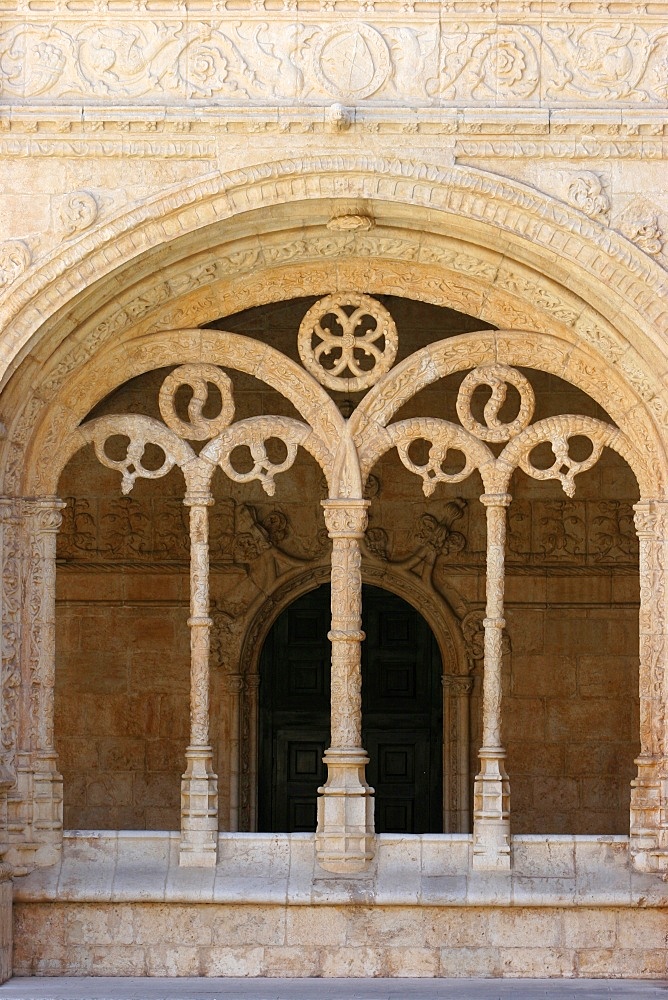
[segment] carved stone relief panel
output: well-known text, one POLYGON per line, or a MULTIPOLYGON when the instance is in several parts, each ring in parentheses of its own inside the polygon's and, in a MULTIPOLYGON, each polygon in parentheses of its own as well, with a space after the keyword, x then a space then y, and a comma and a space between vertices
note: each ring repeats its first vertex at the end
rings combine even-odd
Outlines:
POLYGON ((644 102, 659 103, 667 96, 660 70, 665 44, 665 25, 661 18, 646 18, 642 25, 628 18, 590 11, 582 21, 553 11, 549 20, 537 12, 524 13, 520 24, 481 12, 463 22, 455 11, 445 11, 436 25, 431 15, 349 15, 342 23, 333 11, 303 12, 295 22, 294 13, 261 11, 245 11, 243 21, 223 20, 216 11, 205 21, 165 17, 139 20, 99 11, 86 22, 63 10, 57 27, 37 16, 7 26, 0 37, 0 58, 7 95, 14 100, 140 103, 158 105, 173 101, 277 104, 387 102, 427 106, 485 103, 519 105, 598 103, 623 106, 644 102))

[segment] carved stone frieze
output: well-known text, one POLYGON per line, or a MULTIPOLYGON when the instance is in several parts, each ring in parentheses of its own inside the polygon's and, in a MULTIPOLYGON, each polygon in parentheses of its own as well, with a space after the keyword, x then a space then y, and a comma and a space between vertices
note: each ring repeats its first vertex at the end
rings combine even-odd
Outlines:
POLYGON ((600 105, 659 104, 667 94, 660 70, 665 54, 665 15, 639 21, 627 16, 612 17, 598 9, 585 20, 574 24, 570 11, 526 12, 519 23, 481 9, 475 17, 458 13, 442 7, 437 23, 431 14, 393 13, 380 18, 375 10, 348 14, 343 21, 335 11, 302 12, 295 22, 293 11, 244 10, 243 20, 230 20, 213 11, 206 21, 166 15, 135 17, 98 8, 82 17, 65 10, 56 21, 27 10, 17 23, 7 18, 0 39, 0 59, 6 96, 14 101, 55 101, 139 103, 155 106, 210 100, 235 106, 248 101, 286 105, 400 101, 409 106, 503 103, 575 105, 594 100, 600 105))

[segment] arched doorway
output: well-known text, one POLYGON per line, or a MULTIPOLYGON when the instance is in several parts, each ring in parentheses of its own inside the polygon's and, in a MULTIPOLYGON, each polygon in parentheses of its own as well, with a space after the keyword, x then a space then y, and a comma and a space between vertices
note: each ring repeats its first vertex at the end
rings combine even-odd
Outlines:
MULTIPOLYGON (((375 790, 375 828, 378 833, 426 833, 442 831, 442 665, 435 637, 424 618, 402 598, 374 586, 363 586, 363 627, 367 637, 362 647, 362 693, 363 743, 369 755, 368 781, 375 790)), ((290 832, 315 830, 317 790, 326 778, 322 757, 329 743, 330 683, 330 586, 325 585, 299 598, 278 617, 265 642, 260 661, 260 723, 259 830, 290 832)))

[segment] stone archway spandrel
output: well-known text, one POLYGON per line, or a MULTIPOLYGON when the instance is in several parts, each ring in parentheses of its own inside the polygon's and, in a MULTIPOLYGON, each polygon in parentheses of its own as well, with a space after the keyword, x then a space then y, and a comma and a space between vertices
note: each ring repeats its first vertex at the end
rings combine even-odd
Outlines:
POLYGON ((457 166, 446 170, 409 160, 391 160, 370 156, 326 156, 282 161, 234 171, 222 177, 213 175, 189 187, 173 189, 89 232, 71 246, 29 271, 0 309, 6 336, 8 359, 18 352, 35 330, 69 298, 92 282, 133 261, 139 254, 202 227, 202 218, 220 221, 236 213, 292 202, 296 199, 378 198, 383 203, 397 201, 440 212, 473 225, 508 233, 538 256, 536 247, 573 262, 572 278, 588 301, 598 298, 593 289, 618 290, 635 314, 634 322, 652 338, 666 312, 660 301, 666 278, 661 267, 622 238, 578 212, 530 187, 475 168, 457 166))

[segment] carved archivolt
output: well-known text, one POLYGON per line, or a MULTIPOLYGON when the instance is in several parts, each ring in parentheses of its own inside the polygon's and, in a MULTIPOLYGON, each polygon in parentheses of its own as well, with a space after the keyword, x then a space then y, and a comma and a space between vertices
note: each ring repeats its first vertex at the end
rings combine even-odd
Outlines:
MULTIPOLYGON (((507 238, 532 239, 535 254, 558 255, 571 266, 570 287, 592 302, 597 288, 617 289, 597 300, 607 301, 623 295, 624 308, 611 305, 610 315, 618 327, 627 329, 627 340, 610 348, 636 351, 638 331, 649 332, 661 319, 661 268, 619 235, 514 181, 504 180, 471 168, 441 169, 408 161, 384 161, 372 157, 322 158, 301 162, 298 176, 292 160, 208 178, 194 186, 146 201, 110 224, 93 227, 63 254, 59 249, 24 281, 18 280, 1 308, 8 363, 39 327, 43 335, 68 328, 56 316, 70 301, 56 281, 67 270, 70 297, 84 290, 92 274, 99 283, 114 270, 114 295, 137 254, 168 241, 176 250, 178 238, 201 227, 202 209, 205 204, 213 216, 223 221, 253 205, 283 209, 296 199, 308 199, 317 222, 319 198, 336 197, 341 171, 346 175, 347 196, 355 198, 357 190, 371 205, 375 191, 388 207, 393 202, 412 204, 416 227, 423 217, 442 211, 460 217, 471 233, 474 227, 482 243, 507 246, 507 238), (591 262, 586 273, 580 264, 585 257, 591 262), (462 204, 466 204, 466 221, 462 215, 462 204)), ((97 332, 88 329, 72 359, 75 367, 86 364, 107 338, 116 339, 121 331, 133 327, 141 301, 102 322, 97 332)), ((666 404, 651 363, 647 372, 637 360, 620 365, 622 381, 634 388, 660 421, 665 418, 666 404)), ((231 308, 248 284, 251 296, 248 305, 298 294, 296 276, 283 276, 275 283, 260 273, 262 287, 249 283, 250 272, 226 292, 231 308)), ((587 339, 587 329, 600 324, 594 314, 579 307, 570 320, 578 338, 587 339)), ((179 295, 178 283, 172 287, 159 285, 149 293, 166 303, 179 295)), ((592 329, 590 340, 596 352, 616 335, 592 329)), ((367 256, 364 268, 364 286, 383 290, 375 276, 367 256)), ((13 436, 4 462, 23 462, 13 436)), ((499 325, 532 328, 536 324, 508 316, 508 321, 493 320, 499 325)), ((405 282, 421 287, 426 298, 431 294, 422 274, 411 279, 407 272, 405 282)), ((200 287, 215 275, 208 263, 196 282, 200 287)), ((201 242, 216 243, 216 228, 201 233, 201 242)), ((22 412, 16 434, 30 434, 22 412)), ((220 314, 222 298, 217 296, 218 313, 194 319, 196 324, 220 314)), ((655 350, 648 341, 642 347, 642 354, 654 358, 655 350)), ((480 296, 473 302, 465 310, 479 315, 480 296)), ((35 404, 28 391, 18 393, 26 406, 35 404)), ((551 309, 547 309, 548 324, 561 322, 551 309)), ((529 293, 529 300, 542 301, 539 289, 529 293)), ((448 289, 443 287, 440 302, 448 304, 448 289)), ((378 246, 372 256, 392 254, 378 246)), ((323 227, 331 213, 331 201, 322 221, 323 227)), ((488 287, 491 277, 474 279, 488 287)), ((439 274, 439 263, 434 261, 434 274, 439 274)), ((499 267, 490 261, 493 275, 499 267)), ((619 363, 619 352, 611 364, 619 363)))

